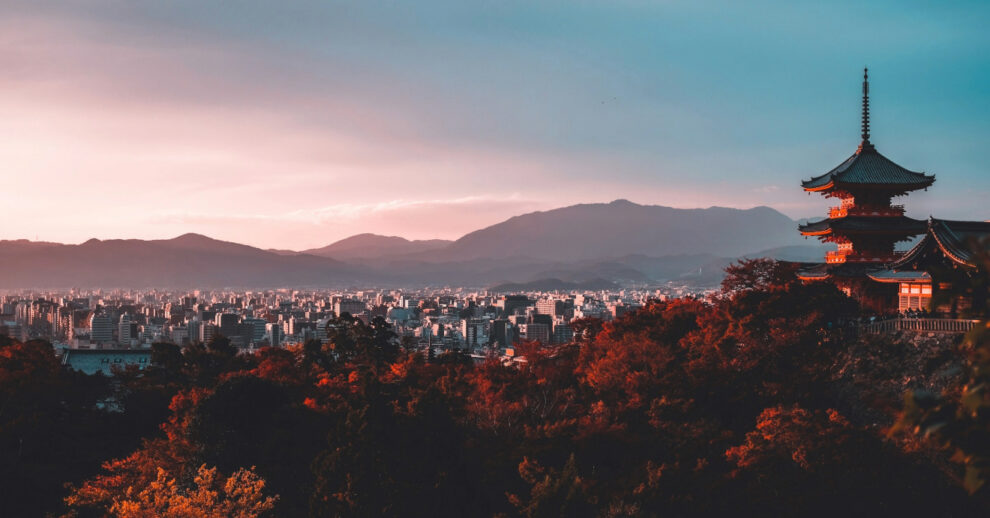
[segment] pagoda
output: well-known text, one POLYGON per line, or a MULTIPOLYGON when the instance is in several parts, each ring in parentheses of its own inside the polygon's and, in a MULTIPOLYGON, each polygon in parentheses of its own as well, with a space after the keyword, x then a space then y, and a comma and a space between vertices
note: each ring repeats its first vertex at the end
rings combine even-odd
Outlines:
POLYGON ((826 219, 801 225, 799 229, 802 235, 816 237, 825 242, 837 244, 837 250, 827 252, 824 263, 810 265, 799 272, 799 278, 808 281, 829 279, 849 295, 858 299, 864 307, 879 311, 885 311, 896 304, 896 292, 884 284, 873 282, 868 275, 886 268, 886 264, 896 261, 899 257, 894 245, 926 232, 927 222, 906 217, 904 206, 891 204, 894 198, 931 186, 935 180, 934 176, 905 169, 879 153, 870 141, 869 98, 868 71, 864 68, 861 142, 855 153, 836 167, 824 174, 802 182, 804 191, 821 193, 828 198, 837 198, 838 205, 830 208, 826 219))

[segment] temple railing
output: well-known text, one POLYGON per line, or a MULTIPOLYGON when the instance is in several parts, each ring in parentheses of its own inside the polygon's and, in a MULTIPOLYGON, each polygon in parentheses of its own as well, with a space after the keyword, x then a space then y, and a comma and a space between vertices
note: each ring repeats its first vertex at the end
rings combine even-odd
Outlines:
POLYGON ((865 332, 875 334, 901 331, 963 334, 969 332, 980 320, 929 318, 896 318, 876 321, 862 325, 861 329, 865 332))
POLYGON ((903 216, 905 211, 904 205, 894 205, 887 207, 868 207, 852 205, 848 205, 844 204, 837 207, 831 207, 828 212, 829 218, 840 218, 848 216, 877 216, 890 217, 903 216))
POLYGON ((892 262, 903 256, 904 252, 898 251, 888 254, 881 254, 861 253, 853 251, 841 250, 831 251, 826 252, 826 262, 830 264, 843 263, 885 263, 892 262))

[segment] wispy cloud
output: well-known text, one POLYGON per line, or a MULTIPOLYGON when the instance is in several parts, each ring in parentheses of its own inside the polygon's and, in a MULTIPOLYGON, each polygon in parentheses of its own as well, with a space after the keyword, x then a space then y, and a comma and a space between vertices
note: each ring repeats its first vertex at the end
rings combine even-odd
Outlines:
POLYGON ((435 199, 423 200, 401 199, 370 203, 345 203, 322 206, 314 209, 302 209, 286 212, 270 214, 254 213, 216 213, 168 210, 160 211, 150 216, 147 221, 152 224, 165 223, 190 223, 228 221, 300 223, 317 224, 346 221, 350 222, 384 216, 403 216, 416 212, 476 211, 489 212, 495 210, 516 210, 520 208, 542 206, 540 201, 522 199, 518 193, 513 193, 504 197, 470 196, 448 199, 435 199))

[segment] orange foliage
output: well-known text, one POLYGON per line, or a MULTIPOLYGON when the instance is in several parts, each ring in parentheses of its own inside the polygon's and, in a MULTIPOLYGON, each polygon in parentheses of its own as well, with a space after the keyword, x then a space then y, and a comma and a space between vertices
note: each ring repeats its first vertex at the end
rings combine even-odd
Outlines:
POLYGON ((833 462, 837 459, 825 457, 835 448, 840 449, 848 439, 849 423, 843 416, 833 409, 823 412, 813 412, 796 406, 788 407, 779 406, 765 409, 759 416, 755 430, 747 434, 745 443, 727 450, 726 457, 741 468, 750 468, 774 458, 789 458, 803 470, 812 470, 826 462, 833 462))
POLYGON ((162 470, 168 473, 179 473, 183 472, 188 453, 186 441, 176 442, 159 439, 147 440, 141 448, 125 458, 108 461, 103 464, 103 470, 107 472, 84 482, 80 487, 74 488, 65 500, 70 507, 84 507, 109 508, 113 502, 123 498, 130 487, 145 487, 151 484, 162 470))
POLYGON ((144 487, 150 484, 159 476, 158 472, 163 469, 168 473, 182 473, 186 468, 188 461, 196 456, 196 445, 189 441, 188 432, 194 409, 209 394, 208 390, 201 388, 193 388, 179 393, 173 397, 169 407, 172 413, 167 422, 160 425, 168 439, 152 439, 144 441, 142 447, 125 458, 111 460, 103 463, 102 468, 106 473, 98 475, 86 481, 79 487, 74 489, 66 499, 67 504, 74 507, 107 507, 114 501, 120 499, 129 487, 144 487))
POLYGON ((154 480, 144 487, 129 487, 124 497, 115 499, 109 509, 109 515, 121 518, 252 518, 257 517, 273 508, 277 497, 266 497, 263 492, 266 482, 251 470, 241 469, 235 472, 223 482, 218 478, 216 468, 207 468, 204 464, 198 470, 191 487, 187 489, 175 479, 168 476, 165 470, 159 469, 154 480))

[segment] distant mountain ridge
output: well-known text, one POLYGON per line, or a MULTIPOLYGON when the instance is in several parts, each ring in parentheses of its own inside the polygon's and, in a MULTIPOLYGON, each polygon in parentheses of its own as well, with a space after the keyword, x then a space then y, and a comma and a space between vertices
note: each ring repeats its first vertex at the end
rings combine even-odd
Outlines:
POLYGON ((400 237, 359 234, 319 248, 304 251, 266 250, 189 233, 167 240, 90 240, 78 245, 24 241, 0 241, 0 289, 79 287, 180 287, 184 288, 342 286, 365 285, 386 286, 437 285, 488 286, 498 283, 523 283, 555 279, 563 283, 608 282, 644 284, 674 280, 717 284, 722 268, 740 256, 767 256, 791 260, 815 260, 823 255, 820 245, 808 246, 798 234, 795 222, 771 208, 735 209, 722 208, 688 209, 640 205, 622 199, 610 203, 585 204, 520 215, 468 234, 455 241, 437 240, 412 241, 400 237))
POLYGON ((362 233, 340 240, 324 247, 306 250, 301 253, 344 260, 349 259, 367 258, 394 255, 403 255, 419 253, 442 249, 451 244, 452 241, 439 239, 427 240, 409 240, 396 236, 386 236, 368 233, 362 233))
POLYGON ((468 234, 454 241, 435 240, 411 241, 399 237, 370 234, 355 235, 324 247, 302 252, 344 260, 354 258, 387 260, 400 258, 410 260, 440 262, 506 258, 526 258, 548 261, 583 261, 635 255, 660 256, 703 254, 725 257, 739 256, 756 251, 806 244, 796 229, 797 223, 774 209, 763 206, 747 209, 712 207, 705 209, 682 209, 653 205, 641 205, 625 200, 616 200, 610 203, 582 204, 520 215, 468 234))
POLYGON ((78 245, 13 241, 0 241, 0 288, 118 287, 239 287, 324 284, 335 283, 348 278, 361 278, 354 267, 332 259, 303 254, 285 256, 245 245, 217 240, 197 234, 186 234, 169 240, 104 240, 92 239, 78 245))
POLYGON ((678 254, 711 254, 719 256, 736 256, 755 251, 801 243, 794 220, 769 207, 742 209, 715 207, 704 209, 679 209, 661 206, 639 205, 626 200, 617 200, 610 203, 584 204, 516 216, 503 222, 465 235, 443 250, 445 257, 463 260, 484 257, 501 257, 524 256, 536 259, 577 261, 638 254, 652 256, 662 256, 678 254))

